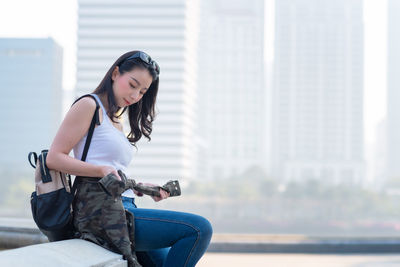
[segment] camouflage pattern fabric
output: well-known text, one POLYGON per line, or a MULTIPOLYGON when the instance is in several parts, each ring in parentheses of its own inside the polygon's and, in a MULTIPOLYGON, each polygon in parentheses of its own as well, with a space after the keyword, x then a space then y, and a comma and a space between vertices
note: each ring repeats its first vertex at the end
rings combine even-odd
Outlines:
POLYGON ((127 184, 126 179, 118 180, 114 174, 110 174, 100 179, 81 178, 79 182, 74 202, 74 226, 81 235, 81 238, 90 241, 116 253, 122 254, 128 262, 128 266, 141 267, 137 260, 135 252, 134 233, 134 219, 133 214, 124 209, 121 198, 121 194, 125 191, 127 184))
POLYGON ((160 189, 162 189, 169 193, 170 193, 170 197, 179 196, 181 195, 181 191, 179 183, 180 182, 176 180, 174 181, 169 181, 164 185, 162 187, 158 186, 149 186, 138 183, 133 179, 128 179, 125 174, 121 171, 119 169, 118 173, 120 177, 124 180, 126 185, 126 189, 132 189, 137 191, 140 193, 151 196, 155 196, 160 197, 160 189))

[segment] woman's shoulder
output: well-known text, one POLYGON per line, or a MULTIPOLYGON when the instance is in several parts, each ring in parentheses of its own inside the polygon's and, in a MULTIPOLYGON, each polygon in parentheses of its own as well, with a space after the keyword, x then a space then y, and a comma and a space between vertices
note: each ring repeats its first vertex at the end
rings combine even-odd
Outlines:
POLYGON ((83 97, 75 102, 71 107, 67 114, 66 118, 68 118, 73 121, 77 121, 77 120, 83 123, 84 124, 92 118, 96 108, 96 101, 91 97, 83 97))
POLYGON ((86 111, 93 110, 96 108, 97 104, 96 105, 96 101, 93 97, 87 96, 86 96, 79 99, 74 103, 72 107, 74 107, 77 109, 86 111))

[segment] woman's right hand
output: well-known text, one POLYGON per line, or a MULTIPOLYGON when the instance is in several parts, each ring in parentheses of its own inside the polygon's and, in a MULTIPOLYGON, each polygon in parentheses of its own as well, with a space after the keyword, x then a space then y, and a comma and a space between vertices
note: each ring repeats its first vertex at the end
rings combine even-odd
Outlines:
POLYGON ((101 178, 102 177, 103 177, 111 173, 112 173, 116 176, 118 180, 122 180, 117 171, 114 167, 110 166, 100 166, 100 170, 102 174, 101 178))

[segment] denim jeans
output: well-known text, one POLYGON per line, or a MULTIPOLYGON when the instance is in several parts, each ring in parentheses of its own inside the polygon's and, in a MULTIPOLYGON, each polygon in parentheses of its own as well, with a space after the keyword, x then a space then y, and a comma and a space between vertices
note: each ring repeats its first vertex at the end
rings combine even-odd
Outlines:
POLYGON ((208 220, 200 216, 194 214, 164 210, 148 209, 137 208, 134 202, 134 198, 122 197, 123 206, 135 215, 135 234, 136 252, 139 262, 144 266, 162 266, 166 267, 195 266, 206 250, 209 244, 212 234, 212 226, 208 220))

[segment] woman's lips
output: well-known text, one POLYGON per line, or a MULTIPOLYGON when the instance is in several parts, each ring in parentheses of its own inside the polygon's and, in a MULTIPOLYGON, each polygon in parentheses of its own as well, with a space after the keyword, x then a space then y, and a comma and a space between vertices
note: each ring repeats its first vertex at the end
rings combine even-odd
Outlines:
POLYGON ((130 105, 130 101, 129 103, 126 99, 124 99, 127 105, 130 105))

